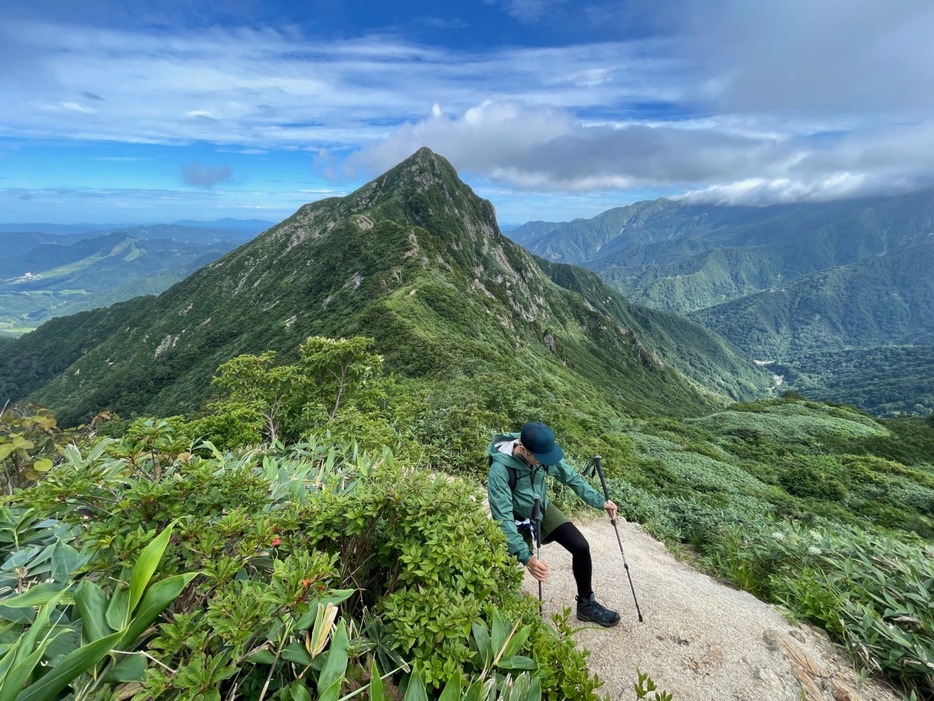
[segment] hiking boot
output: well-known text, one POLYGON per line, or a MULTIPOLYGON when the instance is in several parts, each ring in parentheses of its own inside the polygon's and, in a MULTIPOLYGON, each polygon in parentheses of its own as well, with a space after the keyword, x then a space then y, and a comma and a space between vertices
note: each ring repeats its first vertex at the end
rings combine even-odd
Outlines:
POLYGON ((609 610, 596 601, 595 594, 591 593, 587 598, 576 597, 577 601, 577 619, 583 621, 594 622, 604 627, 612 627, 619 623, 620 617, 617 612, 609 610))

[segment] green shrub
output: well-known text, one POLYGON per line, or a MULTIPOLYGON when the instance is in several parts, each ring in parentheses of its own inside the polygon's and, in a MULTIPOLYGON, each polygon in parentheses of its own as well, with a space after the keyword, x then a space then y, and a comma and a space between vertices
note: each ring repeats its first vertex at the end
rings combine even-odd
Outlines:
MULTIPOLYGON (((122 564, 140 556, 153 535, 139 526, 176 523, 157 574, 169 580, 196 569, 202 574, 188 586, 150 644, 132 677, 146 685, 134 699, 216 698, 233 690, 249 698, 280 697, 298 686, 319 686, 327 664, 340 666, 336 690, 369 679, 372 657, 402 684, 412 678, 438 691, 454 678, 474 679, 482 670, 472 636, 477 625, 492 625, 500 614, 530 632, 514 654, 534 661, 525 685, 539 684, 546 699, 564 698, 562 688, 597 688, 585 665, 566 667, 573 644, 538 620, 537 610, 517 595, 522 572, 506 552, 501 531, 479 506, 484 497, 476 485, 457 478, 402 468, 388 450, 378 454, 310 442, 286 450, 270 449, 228 454, 207 443, 185 452, 171 421, 145 421, 127 431, 122 441, 102 441, 88 455, 69 447, 66 462, 36 486, 16 497, 36 506, 37 513, 57 516, 69 537, 80 537, 85 568, 115 581, 126 580, 122 564), (340 605, 341 622, 336 628, 319 622, 326 610, 335 622, 338 610, 329 607, 340 605), (321 645, 317 662, 307 646, 318 629, 321 645)), ((36 562, 37 578, 49 563, 36 562)), ((99 685, 117 684, 117 680, 100 679, 99 685)))

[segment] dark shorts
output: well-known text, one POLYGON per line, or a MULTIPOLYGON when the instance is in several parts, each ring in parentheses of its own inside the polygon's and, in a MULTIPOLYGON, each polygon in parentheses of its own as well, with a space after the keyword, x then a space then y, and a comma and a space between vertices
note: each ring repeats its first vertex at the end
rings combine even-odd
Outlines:
MULTIPOLYGON (((563 524, 570 522, 569 518, 553 505, 549 504, 545 511, 542 521, 541 527, 542 533, 542 543, 549 543, 549 537, 553 531, 563 524)), ((534 551, 534 544, 531 532, 527 529, 521 529, 520 532, 527 545, 534 551)))

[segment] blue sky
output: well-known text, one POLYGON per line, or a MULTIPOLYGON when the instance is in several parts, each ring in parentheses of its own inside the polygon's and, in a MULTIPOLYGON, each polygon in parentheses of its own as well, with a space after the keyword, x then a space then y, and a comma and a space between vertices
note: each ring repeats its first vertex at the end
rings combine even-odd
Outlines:
POLYGON ((307 201, 350 192, 425 145, 449 159, 478 194, 493 201, 501 223, 591 217, 611 207, 664 195, 711 202, 765 204, 905 191, 934 184, 934 4, 927 0, 754 0, 474 0, 370 2, 250 0, 3 0, 0 11, 0 222, 139 223, 230 217, 281 220, 307 201))

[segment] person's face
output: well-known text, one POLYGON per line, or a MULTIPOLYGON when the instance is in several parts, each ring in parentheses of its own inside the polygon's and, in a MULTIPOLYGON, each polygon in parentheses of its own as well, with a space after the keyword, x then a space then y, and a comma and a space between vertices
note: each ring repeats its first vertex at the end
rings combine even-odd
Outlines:
POLYGON ((534 466, 540 464, 539 460, 527 449, 520 442, 520 450, 523 456, 528 463, 534 466))

